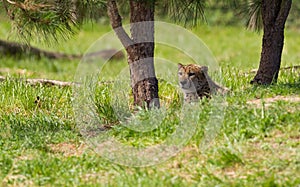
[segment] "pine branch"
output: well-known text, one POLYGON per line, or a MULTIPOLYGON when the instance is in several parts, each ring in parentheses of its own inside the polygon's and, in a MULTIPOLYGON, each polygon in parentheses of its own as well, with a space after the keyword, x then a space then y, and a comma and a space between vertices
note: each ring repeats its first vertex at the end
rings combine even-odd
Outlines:
POLYGON ((164 1, 165 5, 166 3, 168 7, 168 12, 176 22, 184 22, 185 25, 191 24, 193 26, 197 25, 199 19, 200 20, 201 19, 205 21, 205 17, 204 12, 206 0, 172 0, 170 1, 164 1))
POLYGON ((21 9, 25 11, 39 11, 39 9, 46 8, 46 7, 48 8, 53 7, 52 5, 48 4, 33 4, 35 3, 29 4, 32 2, 26 1, 24 3, 11 1, 12 0, 7 0, 5 1, 9 3, 9 4, 21 9))
POLYGON ((13 29, 20 40, 29 44, 33 40, 40 42, 45 42, 48 44, 51 42, 57 43, 61 39, 66 40, 73 36, 81 25, 86 20, 93 20, 106 15, 103 13, 105 9, 104 0, 53 0, 49 1, 45 0, 27 0, 23 1, 15 0, 2 0, 3 6, 8 16, 12 22, 13 29))

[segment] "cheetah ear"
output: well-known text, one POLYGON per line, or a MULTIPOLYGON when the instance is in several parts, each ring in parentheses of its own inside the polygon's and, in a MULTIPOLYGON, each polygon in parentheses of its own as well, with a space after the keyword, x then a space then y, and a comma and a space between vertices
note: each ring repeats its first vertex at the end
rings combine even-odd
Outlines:
POLYGON ((184 65, 180 63, 178 63, 178 69, 182 68, 184 65))
POLYGON ((208 67, 206 66, 201 66, 201 71, 205 73, 209 72, 208 71, 208 67))

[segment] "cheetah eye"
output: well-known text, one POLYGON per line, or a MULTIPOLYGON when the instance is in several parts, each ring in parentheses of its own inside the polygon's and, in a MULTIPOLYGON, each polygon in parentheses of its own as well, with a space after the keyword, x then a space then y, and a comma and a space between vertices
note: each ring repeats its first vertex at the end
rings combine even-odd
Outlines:
POLYGON ((190 77, 195 75, 195 73, 189 73, 188 76, 190 77))
POLYGON ((182 72, 178 72, 178 74, 180 77, 183 73, 182 72))

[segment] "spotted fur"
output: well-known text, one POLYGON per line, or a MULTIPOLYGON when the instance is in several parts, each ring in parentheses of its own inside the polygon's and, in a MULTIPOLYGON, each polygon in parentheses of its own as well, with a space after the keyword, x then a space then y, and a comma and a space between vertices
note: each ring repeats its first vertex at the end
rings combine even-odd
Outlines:
POLYGON ((179 63, 178 66, 178 73, 179 83, 180 87, 184 94, 184 98, 185 102, 193 102, 203 98, 204 97, 210 98, 212 94, 217 93, 224 94, 228 92, 228 88, 222 87, 216 83, 209 77, 208 72, 208 67, 206 66, 202 66, 195 64, 183 65, 179 63))

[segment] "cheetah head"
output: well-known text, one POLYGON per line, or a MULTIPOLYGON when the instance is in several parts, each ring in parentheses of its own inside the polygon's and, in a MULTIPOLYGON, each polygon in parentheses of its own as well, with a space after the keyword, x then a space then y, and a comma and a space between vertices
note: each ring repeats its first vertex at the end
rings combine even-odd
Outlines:
POLYGON ((183 65, 179 63, 178 66, 178 75, 180 88, 181 88, 183 92, 187 93, 191 93, 196 92, 196 85, 197 85, 201 82, 206 82, 206 77, 208 69, 208 67, 206 66, 202 66, 194 64, 184 65, 183 65))

